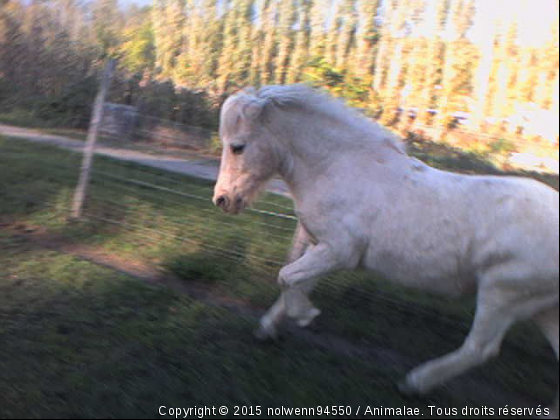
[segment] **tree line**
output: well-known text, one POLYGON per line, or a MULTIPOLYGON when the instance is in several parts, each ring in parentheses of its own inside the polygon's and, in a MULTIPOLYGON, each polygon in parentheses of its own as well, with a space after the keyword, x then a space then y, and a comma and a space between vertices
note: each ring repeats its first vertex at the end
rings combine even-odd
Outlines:
POLYGON ((150 7, 120 9, 117 0, 36 0, 25 2, 0 0, 0 106, 34 109, 37 114, 63 114, 70 124, 84 124, 96 84, 96 75, 105 57, 118 57, 120 71, 112 92, 112 100, 136 105, 147 113, 195 125, 215 127, 218 107, 228 94, 242 87, 304 82, 326 89, 388 125, 406 121, 412 116, 417 125, 446 127, 467 116, 469 129, 520 132, 524 123, 519 117, 524 111, 558 113, 558 0, 544 0, 533 4, 556 15, 547 21, 546 35, 538 44, 525 42, 519 35, 522 15, 507 12, 486 17, 482 0, 154 0, 150 7), (473 32, 485 30, 483 39, 474 40, 473 32), (483 19, 491 20, 486 26, 478 26, 483 19))

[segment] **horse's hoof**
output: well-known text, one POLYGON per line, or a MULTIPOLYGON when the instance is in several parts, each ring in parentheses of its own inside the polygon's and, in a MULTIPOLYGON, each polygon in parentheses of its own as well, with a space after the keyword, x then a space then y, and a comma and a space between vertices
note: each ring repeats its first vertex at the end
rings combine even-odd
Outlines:
POLYGON ((308 312, 305 317, 299 318, 296 322, 299 327, 303 328, 307 327, 312 323, 315 318, 321 314, 320 310, 316 308, 311 308, 308 312))
POLYGON ((398 382, 397 386, 400 393, 406 396, 411 397, 416 397, 421 395, 421 394, 418 389, 415 385, 411 384, 408 378, 404 378, 404 379, 398 382))
POLYGON ((267 328, 261 324, 256 330, 254 330, 253 334, 256 339, 260 341, 277 341, 278 339, 278 334, 276 329, 271 327, 267 328))

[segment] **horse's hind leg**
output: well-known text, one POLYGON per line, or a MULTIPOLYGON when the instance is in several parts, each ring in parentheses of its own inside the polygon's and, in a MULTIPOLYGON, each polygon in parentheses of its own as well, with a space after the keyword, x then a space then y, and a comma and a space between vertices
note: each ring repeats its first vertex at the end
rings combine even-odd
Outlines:
POLYGON ((480 292, 473 326, 463 345, 457 350, 444 356, 426 363, 411 371, 399 386, 401 391, 408 394, 425 394, 438 385, 453 377, 458 375, 475 366, 481 364, 499 352, 500 345, 506 332, 515 320, 511 312, 506 305, 499 304, 499 300, 480 292))
POLYGON ((501 267, 486 277, 486 281, 482 280, 478 295, 476 314, 472 328, 462 347, 447 355, 424 364, 410 372, 400 387, 403 392, 414 394, 425 394, 438 385, 462 373, 471 368, 483 363, 498 353, 504 336, 512 324, 518 320, 530 318, 536 313, 552 305, 557 297, 548 295, 544 292, 527 297, 526 282, 522 280, 522 267, 501 267))
MULTIPOLYGON (((558 360, 559 354, 559 307, 558 304, 556 306, 541 312, 533 317, 534 321, 538 325, 545 336, 550 343, 558 360)), ((555 403, 551 410, 550 418, 558 418, 559 412, 559 399, 557 394, 555 403)))

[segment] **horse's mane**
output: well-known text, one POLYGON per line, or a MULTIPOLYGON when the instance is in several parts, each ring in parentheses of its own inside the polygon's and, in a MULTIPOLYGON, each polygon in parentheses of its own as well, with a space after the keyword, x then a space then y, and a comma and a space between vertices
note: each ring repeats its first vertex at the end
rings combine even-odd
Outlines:
POLYGON ((244 94, 266 100, 276 106, 285 109, 293 108, 302 111, 306 111, 310 113, 316 113, 324 115, 332 119, 359 129, 375 139, 383 140, 389 147, 393 148, 399 152, 404 153, 405 148, 399 137, 353 108, 347 105, 341 100, 333 97, 326 93, 303 84, 297 84, 293 85, 273 85, 265 86, 257 90, 250 88, 243 91, 244 94))

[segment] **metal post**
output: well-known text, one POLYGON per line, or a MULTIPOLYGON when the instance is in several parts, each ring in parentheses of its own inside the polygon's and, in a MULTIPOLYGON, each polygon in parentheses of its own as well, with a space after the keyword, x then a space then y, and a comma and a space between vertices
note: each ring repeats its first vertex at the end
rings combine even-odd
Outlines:
POLYGON ((74 196, 72 212, 72 218, 79 219, 82 215, 83 205, 86 194, 90 176, 90 172, 94 150, 98 132, 99 126, 103 117, 103 108, 105 100, 115 66, 114 60, 110 59, 106 64, 102 77, 99 90, 95 100, 86 142, 83 153, 83 157, 79 179, 74 196))

